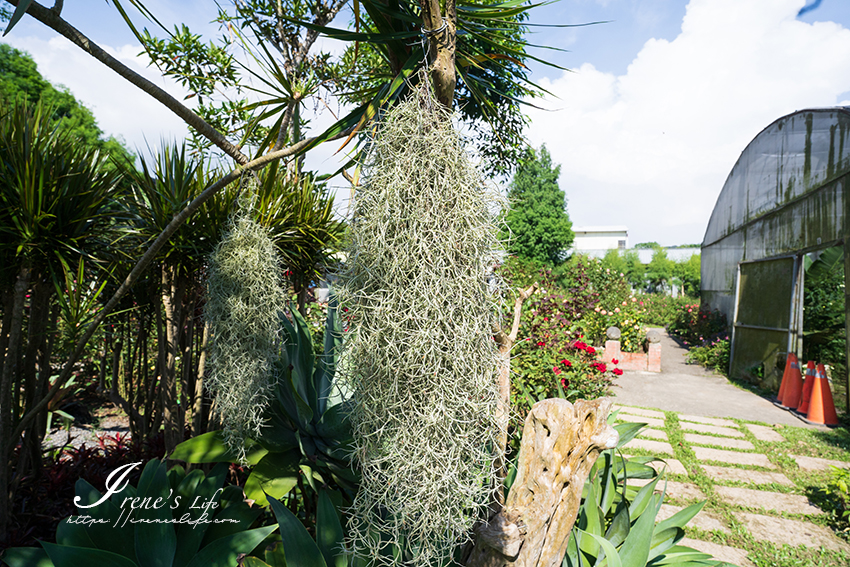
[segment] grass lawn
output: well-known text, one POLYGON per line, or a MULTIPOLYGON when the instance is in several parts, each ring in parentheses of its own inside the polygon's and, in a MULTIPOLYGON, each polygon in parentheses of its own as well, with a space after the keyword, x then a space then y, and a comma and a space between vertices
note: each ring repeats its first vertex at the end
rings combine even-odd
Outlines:
MULTIPOLYGON (((626 447, 628 454, 635 456, 659 456, 671 463, 667 478, 670 482, 665 504, 683 506, 704 498, 707 503, 700 515, 706 520, 686 529, 686 537, 738 549, 746 553, 748 563, 760 567, 785 567, 850 566, 850 529, 838 510, 839 500, 824 490, 832 476, 831 470, 811 470, 824 462, 816 460, 796 460, 795 456, 843 462, 850 468, 850 435, 845 429, 819 430, 799 427, 775 426, 743 420, 727 419, 725 424, 698 424, 676 413, 655 411, 664 416, 663 425, 650 419, 651 428, 626 447), (746 424, 756 424, 767 428, 782 436, 770 441, 760 439, 746 424), (669 443, 670 449, 654 450, 653 443, 669 443), (673 467, 671 457, 662 452, 670 452, 683 468, 673 467), (766 526, 773 532, 766 536, 760 526, 766 526)), ((641 422, 641 416, 621 413, 617 421, 641 422)))

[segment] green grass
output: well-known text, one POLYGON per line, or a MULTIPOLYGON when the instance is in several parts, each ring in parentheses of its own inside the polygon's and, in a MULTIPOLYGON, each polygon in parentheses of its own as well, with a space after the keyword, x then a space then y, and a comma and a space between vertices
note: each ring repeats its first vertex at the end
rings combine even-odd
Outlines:
MULTIPOLYGON (((784 441, 768 442, 759 440, 744 424, 749 423, 770 426, 756 421, 733 420, 745 439, 753 443, 755 450, 750 451, 717 447, 730 451, 765 454, 776 468, 770 469, 762 467, 705 461, 701 463, 696 457, 675 412, 664 412, 666 416, 664 429, 674 452, 673 458, 679 460, 689 473, 688 477, 668 473, 668 480, 695 484, 705 495, 707 502, 703 512, 716 517, 729 527, 730 533, 703 530, 695 527, 686 527, 687 537, 738 548, 747 552, 749 560, 758 567, 842 567, 850 565, 850 551, 839 552, 802 546, 795 547, 756 540, 748 531, 742 513, 752 513, 805 522, 829 528, 840 539, 850 545, 850 529, 833 514, 834 502, 823 490, 830 477, 829 471, 808 471, 800 469, 792 456, 808 456, 850 462, 850 435, 843 427, 827 431, 785 426, 774 427, 783 437, 784 441), (731 486, 779 493, 803 495, 827 513, 820 515, 794 514, 731 504, 721 500, 715 486, 731 486), (752 482, 714 479, 702 470, 701 464, 779 473, 784 474, 794 485, 788 486, 776 483, 758 485, 752 482)), ((651 456, 653 452, 642 449, 627 447, 627 453, 636 456, 651 456)), ((620 414, 617 420, 640 422, 640 417, 620 414)), ((665 503, 681 506, 687 502, 667 497, 665 503)), ((721 437, 706 433, 699 433, 711 437, 721 437)))

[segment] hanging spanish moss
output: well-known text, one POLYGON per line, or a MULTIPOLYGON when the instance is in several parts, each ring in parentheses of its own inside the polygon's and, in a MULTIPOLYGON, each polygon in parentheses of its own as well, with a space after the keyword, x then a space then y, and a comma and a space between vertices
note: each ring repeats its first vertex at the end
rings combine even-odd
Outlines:
POLYGON ((205 312, 211 331, 210 356, 211 372, 206 384, 216 401, 217 411, 222 420, 225 442, 244 460, 244 442, 246 438, 258 438, 263 422, 263 412, 268 404, 268 396, 275 379, 274 362, 279 355, 281 318, 285 304, 285 294, 280 281, 280 265, 277 252, 267 230, 251 217, 256 181, 252 179, 248 185, 248 195, 240 199, 239 208, 230 220, 221 241, 211 255, 207 286, 208 290, 205 312))
POLYGON ((491 332, 498 306, 485 278, 498 246, 496 216, 502 201, 496 192, 487 188, 453 127, 451 114, 435 101, 431 93, 424 89, 387 113, 372 144, 363 185, 355 192, 347 263, 336 292, 349 317, 350 333, 347 338, 348 372, 356 402, 352 417, 355 440, 355 456, 362 474, 361 486, 353 504, 350 547, 353 553, 377 565, 433 566, 447 561, 489 503, 498 433, 496 417, 498 354, 491 332))

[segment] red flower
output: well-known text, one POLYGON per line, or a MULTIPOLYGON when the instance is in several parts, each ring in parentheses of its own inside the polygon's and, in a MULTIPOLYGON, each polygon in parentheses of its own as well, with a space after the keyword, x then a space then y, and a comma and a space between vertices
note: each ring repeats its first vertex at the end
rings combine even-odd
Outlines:
POLYGON ((623 374, 623 372, 622 370, 618 368, 614 368, 612 371, 614 375, 615 375, 619 376, 623 374))
POLYGON ((553 367, 553 371, 556 375, 561 373, 561 369, 557 367, 553 367))
POLYGON ((587 353, 592 355, 596 353, 596 351, 594 347, 587 347, 586 350, 587 353))
POLYGON ((545 343, 541 341, 539 342, 537 342, 537 346, 540 347, 546 346, 545 345, 545 343))
POLYGON ((611 362, 612 364, 616 365, 620 362, 616 359, 612 359, 611 362))
POLYGON ((566 359, 564 359, 560 362, 568 368, 572 366, 572 362, 566 359))
POLYGON ((587 348, 587 344, 581 341, 577 341, 574 345, 575 348, 581 350, 583 350, 587 348))

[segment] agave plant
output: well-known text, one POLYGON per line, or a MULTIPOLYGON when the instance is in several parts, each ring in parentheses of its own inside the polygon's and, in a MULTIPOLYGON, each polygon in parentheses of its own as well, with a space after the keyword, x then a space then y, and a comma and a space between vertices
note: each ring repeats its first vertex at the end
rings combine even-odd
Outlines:
MULTIPOLYGON (((339 359, 341 340, 341 327, 334 302, 329 305, 324 337, 324 355, 317 359, 314 354, 310 331, 307 323, 296 309, 291 309, 292 322, 285 316, 281 317, 286 344, 277 363, 279 375, 265 418, 267 424, 259 438, 247 440, 246 459, 254 467, 245 485, 246 496, 264 506, 269 504, 267 497, 281 498, 298 485, 301 477, 317 494, 321 485, 337 486, 347 500, 356 487, 357 477, 350 465, 349 452, 351 433, 347 419, 350 403, 335 390, 333 381, 339 359)), ((239 456, 227 447, 221 431, 213 431, 180 443, 170 458, 193 463, 234 462, 239 456)))
POLYGON ((576 523, 571 532, 563 567, 593 566, 598 567, 722 567, 728 564, 713 558, 709 555, 679 544, 685 535, 684 527, 704 507, 705 501, 691 505, 662 521, 656 522, 665 494, 665 490, 657 491, 661 479, 647 463, 655 459, 651 457, 634 457, 627 460, 617 453, 621 447, 633 439, 645 425, 641 423, 626 423, 615 426, 620 436, 617 448, 604 451, 591 471, 584 489, 583 500, 576 523), (626 486, 626 480, 635 478, 654 479, 639 489, 626 486))
POLYGON ((83 479, 77 481, 75 502, 81 513, 63 520, 56 531, 56 544, 43 542, 41 548, 9 548, 2 558, 10 567, 77 567, 81 565, 95 565, 103 567, 228 567, 235 565, 240 555, 248 554, 270 536, 277 526, 273 525, 249 529, 263 511, 245 503, 241 489, 235 486, 223 487, 228 468, 223 464, 215 467, 206 475, 198 469, 188 473, 180 466, 167 471, 165 461, 152 460, 147 463, 137 485, 109 491, 106 498, 83 479))

